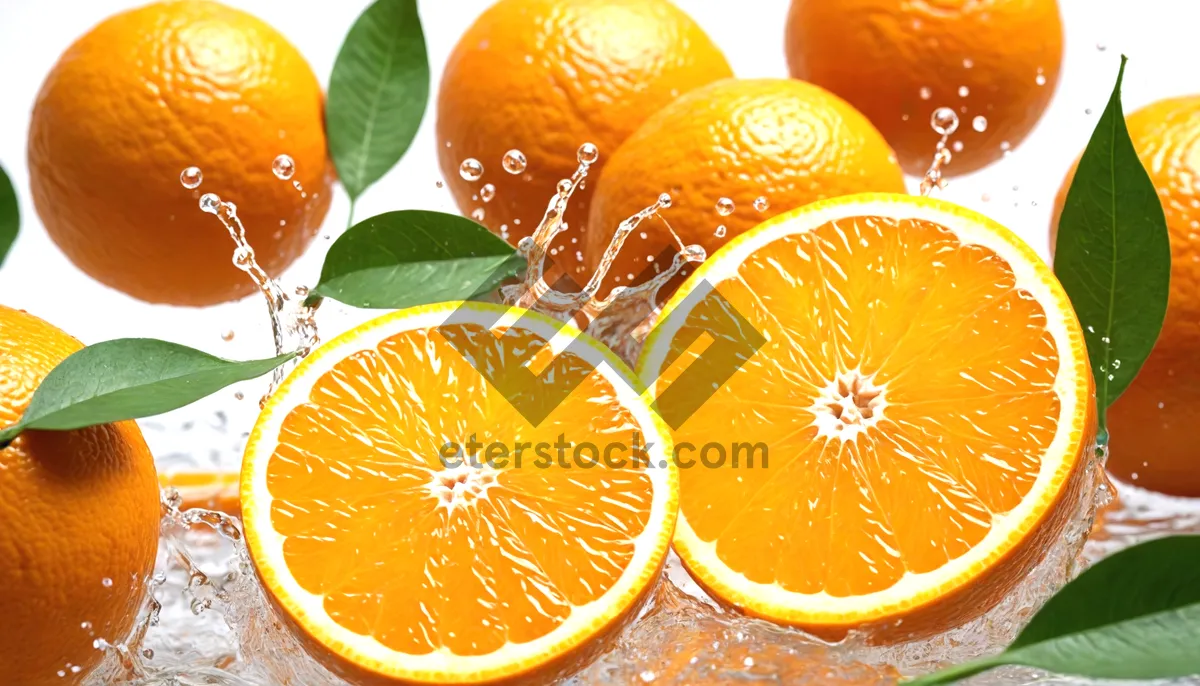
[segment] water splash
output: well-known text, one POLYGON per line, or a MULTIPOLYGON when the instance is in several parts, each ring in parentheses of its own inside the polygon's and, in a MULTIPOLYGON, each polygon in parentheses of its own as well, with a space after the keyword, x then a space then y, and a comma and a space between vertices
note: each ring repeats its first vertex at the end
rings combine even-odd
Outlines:
POLYGON ((558 270, 564 273, 552 283, 546 279, 554 264, 547 261, 555 238, 568 228, 563 219, 569 200, 586 178, 591 166, 599 159, 599 151, 593 144, 585 143, 577 153, 578 167, 570 179, 561 179, 534 234, 519 241, 517 249, 530 266, 522 283, 501 287, 501 296, 506 304, 533 309, 562 321, 573 321, 581 328, 612 347, 617 354, 628 361, 636 358, 638 344, 648 332, 658 311, 655 299, 661 287, 689 265, 706 259, 706 251, 700 245, 685 245, 658 211, 671 207, 671 196, 664 193, 653 203, 619 224, 599 263, 586 284, 577 290, 568 290, 571 270, 558 270), (636 286, 615 286, 603 299, 599 295, 604 279, 631 233, 648 218, 655 216, 662 220, 673 237, 678 248, 669 267, 636 286))
MULTIPOLYGON (((235 267, 247 274, 262 294, 266 303, 271 326, 276 356, 295 351, 299 360, 308 354, 319 344, 319 335, 314 317, 319 301, 310 305, 305 302, 308 292, 306 287, 298 287, 290 294, 257 263, 254 249, 247 240, 245 227, 237 213, 237 206, 232 202, 222 200, 216 193, 205 193, 199 200, 199 209, 215 216, 228 233, 234 244, 232 261, 235 267)), ((281 179, 291 178, 296 166, 289 156, 281 155, 273 162, 273 171, 281 179)), ((260 402, 260 406, 282 381, 291 365, 281 365, 274 370, 270 387, 260 402)))
MULTIPOLYGON (((975 620, 932 638, 886 647, 871 646, 857 634, 835 643, 722 608, 694 583, 673 554, 641 614, 604 653, 563 682, 572 686, 600 683, 681 685, 700 683, 855 685, 895 686, 902 677, 994 652, 1010 641, 1037 608, 1092 557, 1080 554, 1096 508, 1107 503, 1106 482, 1099 452, 1080 477, 1068 526, 1042 561, 1000 605, 975 620)), ((309 686, 347 686, 309 655, 267 598, 256 577, 237 518, 207 509, 181 509, 178 492, 164 490, 159 560, 149 596, 133 634, 121 643, 97 639, 97 647, 107 652, 103 665, 86 680, 87 686, 135 685, 140 686, 264 686, 287 683, 309 686)), ((1032 670, 1012 669, 984 675, 970 682, 979 686, 1086 685, 1087 681, 1052 677, 1032 670)))
POLYGON ((944 188, 946 183, 943 177, 942 168, 951 162, 952 154, 947 145, 949 137, 958 129, 959 123, 958 115, 951 108, 942 106, 934 110, 931 116, 931 128, 941 136, 936 146, 936 151, 931 165, 924 175, 920 185, 920 195, 929 196, 934 188, 944 188))

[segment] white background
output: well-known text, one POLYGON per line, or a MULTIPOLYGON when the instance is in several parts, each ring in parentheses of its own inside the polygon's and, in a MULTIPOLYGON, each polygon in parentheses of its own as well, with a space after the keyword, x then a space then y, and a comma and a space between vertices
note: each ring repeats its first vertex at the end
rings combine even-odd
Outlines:
MULTIPOLYGON (((271 352, 259 302, 255 299, 208 309, 181 309, 143 304, 97 284, 76 270, 47 238, 30 202, 26 162, 26 139, 32 105, 46 73, 72 41, 112 13, 144 3, 127 0, 0 0, 0 161, 17 186, 23 219, 22 234, 0 273, 0 303, 27 309, 89 342, 124 336, 151 336, 179 341, 231 358, 271 352), (220 334, 233 329, 237 335, 233 342, 223 342, 220 334)), ((1063 175, 1086 141, 1110 91, 1121 52, 1130 56, 1124 99, 1126 111, 1167 96, 1200 93, 1200 63, 1195 49, 1200 3, 1192 0, 1060 0, 1066 28, 1066 58, 1055 98, 1034 133, 1007 158, 969 177, 955 178, 941 195, 990 215, 1010 227, 1045 256, 1050 206, 1063 175)), ((742 77, 787 76, 782 43, 787 0, 677 0, 721 46, 737 75, 742 77)), ((294 42, 326 85, 340 42, 367 0, 225 0, 266 20, 294 42)), ((435 156, 433 97, 414 145, 402 163, 364 195, 356 215, 361 218, 392 209, 421 208, 456 211, 447 191, 435 187, 440 175, 435 156)), ((490 0, 420 0, 435 88, 444 62, 459 36, 490 0)), ((318 239, 303 260, 285 277, 288 284, 312 283, 327 243, 318 239)), ((334 231, 345 225, 348 202, 339 189, 325 227, 334 231)))

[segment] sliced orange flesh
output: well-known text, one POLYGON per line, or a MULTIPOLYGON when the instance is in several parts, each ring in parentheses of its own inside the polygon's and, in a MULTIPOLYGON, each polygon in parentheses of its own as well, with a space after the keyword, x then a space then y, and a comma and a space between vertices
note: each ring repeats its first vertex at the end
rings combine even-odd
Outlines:
MULTIPOLYGON (((770 221, 712 257, 674 299, 643 353, 641 373, 660 389, 670 386, 704 349, 704 341, 735 334, 725 308, 733 308, 767 340, 673 435, 677 446, 760 445, 767 458, 749 467, 691 454, 697 468, 681 469, 681 511, 676 546, 687 567, 715 594, 756 614, 808 626, 850 626, 897 617, 950 597, 1002 565, 1035 562, 1038 554, 1012 554, 1040 528, 1062 524, 1051 516, 1082 462, 1093 413, 1086 354, 1074 315, 1049 270, 1019 239, 983 217, 943 202, 902 196, 864 194, 816 204, 770 221), (684 305, 687 291, 703 279, 716 289, 697 306, 684 305)), ((972 610, 958 607, 945 615, 960 618, 972 610)))
POLYGON ((184 510, 195 508, 201 508, 220 511, 236 515, 240 513, 240 506, 238 490, 240 479, 239 474, 235 472, 178 471, 178 472, 159 472, 160 488, 174 488, 180 497, 179 509, 184 510))
POLYGON ((593 638, 628 612, 654 577, 665 556, 674 517, 676 477, 672 468, 658 468, 668 439, 613 357, 593 342, 564 352, 552 342, 557 325, 538 316, 490 329, 488 319, 506 311, 498 306, 467 305, 477 321, 442 324, 455 309, 453 304, 404 311, 375 320, 326 345, 301 365, 272 399, 253 434, 243 470, 242 495, 251 553, 269 591, 306 633, 343 661, 372 673, 413 680, 463 682, 483 681, 534 670, 593 638), (541 423, 531 422, 475 368, 500 370, 528 364, 536 372, 572 378, 579 383, 541 423), (634 435, 657 444, 648 455, 613 449, 607 462, 586 447, 575 458, 575 446, 631 445, 634 435), (462 462, 452 443, 483 464, 444 465, 443 458, 462 462), (512 453, 526 443, 519 465, 512 453))

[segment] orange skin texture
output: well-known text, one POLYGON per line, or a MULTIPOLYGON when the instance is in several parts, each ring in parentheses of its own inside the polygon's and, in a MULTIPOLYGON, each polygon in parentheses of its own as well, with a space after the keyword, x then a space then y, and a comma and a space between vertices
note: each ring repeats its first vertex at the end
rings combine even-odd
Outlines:
MULTIPOLYGON (((905 192, 904 177, 886 141, 868 120, 845 101, 817 86, 789 79, 726 80, 690 92, 654 115, 612 155, 602 175, 591 206, 584 255, 589 272, 596 268, 619 223, 655 201, 662 192, 671 193, 672 206, 660 212, 685 244, 701 244, 710 255, 731 239, 773 216, 820 199, 867 191, 905 192), (734 213, 721 217, 715 206, 722 196, 734 201, 734 213), (754 199, 766 196, 770 207, 763 213, 754 208, 754 199), (715 234, 719 225, 727 227, 723 238, 715 234)), ((672 261, 663 251, 676 245, 662 220, 649 218, 631 234, 605 280, 612 285, 629 285, 629 273, 639 282, 648 268, 666 269, 672 261)))
POLYGON ((793 0, 788 17, 785 46, 791 75, 823 86, 844 98, 869 117, 895 149, 904 171, 920 176, 929 167, 939 138, 930 125, 931 113, 939 106, 952 106, 961 119, 954 140, 965 145, 943 172, 950 175, 972 172, 1002 157, 1004 141, 1015 148, 1034 127, 1051 99, 1057 84, 1063 53, 1063 28, 1056 0, 793 0), (971 124, 976 115, 987 118, 986 131, 976 132, 971 124), (966 97, 959 95, 962 85, 969 89, 966 97), (923 88, 929 89, 929 99, 921 98, 923 88), (1037 83, 1039 74, 1044 77, 1044 86, 1037 83))
MULTIPOLYGON (((144 581, 153 570, 161 512, 154 462, 137 426, 131 421, 66 432, 28 431, 0 452, 0 569, 0 607, 4 608, 4 622, 0 624, 0 683, 32 686, 78 684, 104 656, 91 645, 96 637, 123 641, 132 627, 144 593, 144 581), (72 675, 69 664, 84 668, 72 675), (113 580, 110 588, 102 584, 104 577, 113 580), (80 626, 90 621, 91 630, 80 626)), ((7 427, 19 419, 38 384, 61 360, 82 347, 80 343, 53 326, 27 313, 0 306, 0 425, 7 427)))
MULTIPOLYGON (((1200 497, 1200 468, 1195 447, 1200 437, 1200 233, 1200 191, 1193 184, 1200 171, 1200 95, 1158 101, 1127 116, 1126 121, 1135 149, 1160 196, 1169 230, 1172 258, 1170 292, 1166 317, 1155 347, 1133 382, 1108 410, 1107 419, 1110 436, 1108 470, 1119 478, 1144 488, 1179 496, 1200 497)), ((1060 212, 1075 171, 1071 168, 1058 194, 1051 229, 1051 246, 1055 240, 1060 212)))
POLYGON ((463 35, 446 64, 439 92, 437 127, 439 161, 443 175, 461 211, 468 215, 478 207, 486 210, 482 223, 514 244, 534 230, 544 214, 559 180, 570 176, 578 166, 577 149, 587 141, 599 146, 600 156, 585 187, 575 191, 566 215, 573 237, 582 229, 595 181, 608 156, 649 116, 682 93, 733 74, 721 51, 692 19, 666 0, 501 0, 484 12, 463 35), (529 162, 524 174, 512 175, 502 169, 501 159, 510 148, 522 151, 529 162), (471 183, 460 176, 459 167, 465 158, 479 159, 485 170, 481 180, 471 183), (477 196, 486 182, 496 186, 495 198, 486 204, 477 196))
POLYGON ((27 149, 34 205, 52 239, 79 268, 102 283, 149 302, 202 307, 254 293, 255 285, 231 264, 233 244, 219 221, 197 209, 199 194, 212 192, 237 205, 259 263, 273 275, 290 265, 308 246, 328 210, 334 173, 326 151, 321 87, 307 62, 281 34, 251 15, 205 0, 161 2, 112 16, 88 32, 65 52, 44 82, 33 111, 27 149), (272 162, 281 152, 291 155, 307 198, 271 173, 272 162), (181 187, 180 172, 192 164, 203 170, 203 183, 195 192, 181 187))

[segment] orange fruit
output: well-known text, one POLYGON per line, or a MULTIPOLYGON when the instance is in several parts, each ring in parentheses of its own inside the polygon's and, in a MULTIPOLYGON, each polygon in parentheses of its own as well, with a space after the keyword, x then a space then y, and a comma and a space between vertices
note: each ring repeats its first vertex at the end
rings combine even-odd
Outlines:
MULTIPOLYGON (((1132 383, 1107 411, 1110 453, 1106 467, 1118 478, 1152 490, 1181 496, 1200 497, 1200 470, 1192 446, 1200 436, 1200 315, 1200 231, 1200 193, 1193 181, 1200 172, 1200 95, 1159 101, 1127 115, 1126 122, 1133 144, 1161 199, 1169 231, 1172 256, 1170 292, 1166 317, 1155 348, 1132 383)), ((1072 167, 1058 194, 1051 229, 1051 247, 1055 241, 1060 213, 1074 172, 1072 167)))
POLYGON ((772 219, 727 245, 706 261, 668 303, 639 360, 639 372, 657 398, 679 381, 684 394, 707 393, 714 395, 672 433, 676 446, 757 445, 757 463, 727 461, 689 470, 682 460, 680 514, 673 545, 690 573, 717 598, 748 613, 837 638, 856 628, 878 643, 932 634, 977 617, 1000 601, 1041 559, 1061 533, 1083 492, 1095 430, 1094 392, 1082 333, 1065 293, 1046 264, 1014 234, 983 216, 943 201, 895 194, 863 194, 819 202, 772 219), (762 334, 766 341, 715 394, 677 379, 708 342, 746 335, 727 314, 731 308, 762 334), (689 289, 707 281, 715 291, 689 299, 689 289))
POLYGON ((63 54, 44 82, 32 114, 27 154, 34 205, 52 239, 81 270, 103 283, 147 302, 205 306, 254 293, 254 284, 232 265, 233 243, 216 219, 198 210, 199 194, 213 192, 236 204, 259 263, 271 274, 290 266, 310 242, 328 210, 334 176, 326 151, 321 87, 305 59, 281 34, 251 15, 208 0, 160 2, 112 16, 89 31, 63 54), (291 156, 306 197, 271 172, 272 162, 282 152, 291 156), (201 168, 204 183, 190 191, 180 184, 181 171, 192 165, 201 168))
POLYGON ((939 136, 929 125, 934 109, 945 105, 955 110, 961 121, 953 140, 964 144, 943 172, 953 175, 973 171, 1000 158, 1004 151, 1019 144, 1038 121, 1056 89, 1063 52, 1063 30, 1057 0, 1017 0, 898 2, 891 0, 793 0, 787 20, 785 47, 791 75, 822 86, 851 102, 875 124, 893 147, 906 173, 921 175, 930 166, 939 136), (986 120, 977 127, 978 116, 986 120))
MULTIPOLYGON (((437 139, 440 167, 460 209, 466 214, 483 209, 482 223, 514 244, 532 232, 544 214, 557 182, 571 175, 578 165, 576 150, 587 141, 599 147, 600 157, 592 173, 598 173, 606 158, 651 114, 686 91, 733 74, 722 53, 691 18, 666 0, 501 0, 484 11, 458 42, 446 64, 438 97, 437 139), (501 162, 509 149, 520 150, 528 163, 524 171, 515 175, 505 172, 501 162), (483 177, 475 182, 464 180, 459 171, 462 161, 476 158, 484 167, 483 177), (485 183, 495 187, 495 198, 485 203, 479 196, 485 183)), ((583 230, 591 187, 577 190, 567 215, 570 224, 583 230)))
MULTIPOLYGON (((824 198, 865 191, 905 192, 904 178, 887 143, 867 119, 841 99, 819 87, 798 81, 780 79, 736 80, 727 79, 693 91, 656 113, 610 157, 591 205, 584 255, 587 267, 594 270, 619 223, 667 192, 673 201, 664 217, 685 244, 701 244, 709 253, 769 217, 824 198), (723 198, 732 201, 732 213, 724 215, 717 205, 723 198), (755 201, 761 197, 767 204, 765 211, 756 208, 755 201)), ((662 223, 649 220, 631 235, 610 272, 612 284, 627 284, 650 268, 661 269, 670 265, 670 257, 661 253, 676 243, 662 223)))
MULTIPOLYGON (((249 551, 266 590, 316 656, 355 682, 477 683, 505 679, 528 683, 552 678, 593 653, 635 614, 666 557, 677 505, 677 471, 664 459, 670 444, 664 427, 631 385, 632 374, 611 352, 573 327, 520 309, 487 304, 444 303, 395 312, 365 324, 324 345, 298 366, 269 401, 249 440, 243 464, 241 501, 249 551), (571 390, 539 423, 526 418, 517 396, 500 393, 481 370, 523 370, 526 361, 555 387, 571 390), (636 434, 648 449, 639 456, 628 451, 636 434), (588 466, 593 454, 585 443, 605 453, 604 461, 588 466)), ((528 388, 524 399, 543 400, 528 388)))
MULTIPOLYGON (((157 552, 160 509, 154 462, 135 423, 125 422, 66 432, 26 431, 0 452, 0 603, 6 619, 0 626, 0 683, 32 686, 80 683, 105 654, 92 647, 96 637, 122 641, 132 629, 157 552)), ((0 306, 0 426, 9 427, 21 417, 36 387, 55 365, 83 346, 54 326, 24 312, 0 306)))

